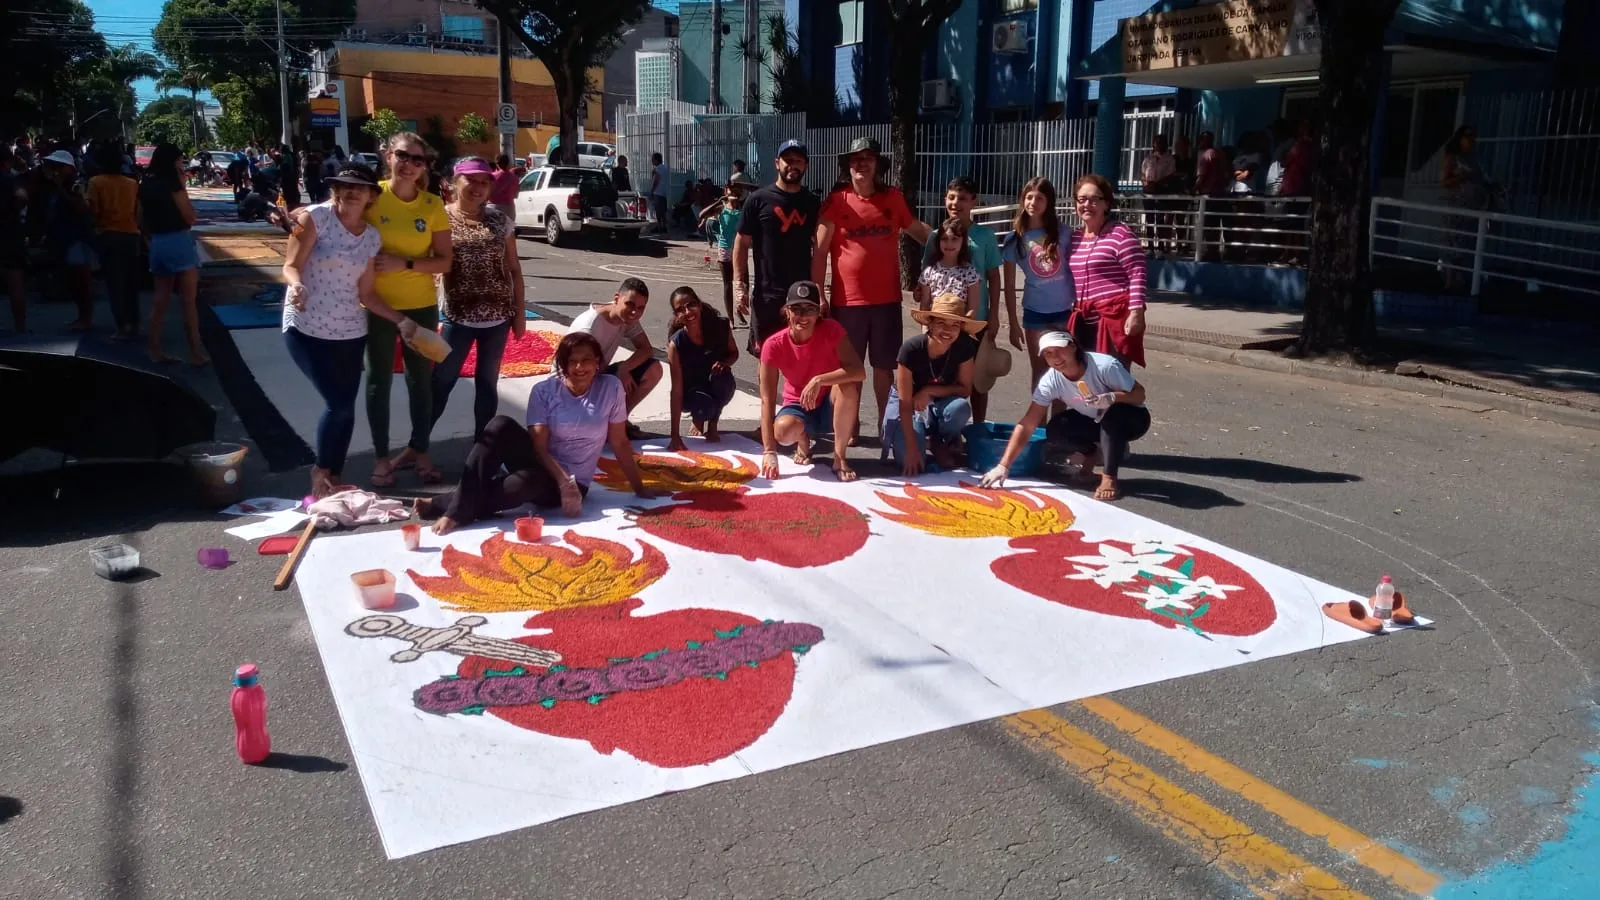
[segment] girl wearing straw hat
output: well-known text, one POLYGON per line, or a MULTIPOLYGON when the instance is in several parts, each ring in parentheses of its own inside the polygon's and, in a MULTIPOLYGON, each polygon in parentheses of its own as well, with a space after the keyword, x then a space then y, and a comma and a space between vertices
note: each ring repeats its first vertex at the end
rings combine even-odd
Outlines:
POLYGON ((987 324, 968 315, 968 301, 958 294, 946 293, 934 298, 928 310, 914 310, 911 316, 928 330, 904 341, 898 351, 894 382, 890 391, 881 432, 907 478, 922 473, 926 454, 931 453, 938 467, 948 470, 955 467, 954 449, 957 440, 972 416, 970 402, 978 344, 975 337, 987 324))

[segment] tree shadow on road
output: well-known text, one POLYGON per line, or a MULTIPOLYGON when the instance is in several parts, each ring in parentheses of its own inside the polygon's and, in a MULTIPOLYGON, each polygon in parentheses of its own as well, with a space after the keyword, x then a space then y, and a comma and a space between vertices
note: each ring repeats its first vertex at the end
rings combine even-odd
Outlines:
POLYGON ((1125 498, 1135 498, 1159 503, 1183 509, 1204 510, 1222 507, 1241 507, 1244 503, 1214 489, 1167 479, 1130 477, 1123 476, 1118 482, 1125 498))
POLYGON ((1270 483, 1295 484, 1350 483, 1360 481, 1360 477, 1349 473, 1318 471, 1249 458, 1203 457, 1138 453, 1135 458, 1138 469, 1270 483))

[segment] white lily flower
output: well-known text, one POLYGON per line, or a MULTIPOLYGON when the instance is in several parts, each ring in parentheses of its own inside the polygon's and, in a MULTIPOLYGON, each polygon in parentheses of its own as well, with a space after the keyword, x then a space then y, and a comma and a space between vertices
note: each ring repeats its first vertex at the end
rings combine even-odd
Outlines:
POLYGON ((1098 568, 1080 565, 1075 566, 1076 574, 1066 575, 1067 580, 1091 580, 1102 589, 1108 589, 1114 585, 1130 583, 1138 580, 1139 566, 1126 563, 1114 563, 1098 568))
POLYGON ((1193 605, 1175 595, 1166 592, 1158 588, 1152 587, 1142 591, 1124 591, 1125 595, 1141 601, 1144 609, 1153 611, 1158 609, 1172 607, 1186 611, 1194 609, 1193 605))
POLYGON ((1187 599, 1201 597, 1207 597, 1226 600, 1228 591, 1239 591, 1245 589, 1240 586, 1217 584, 1211 576, 1207 575, 1194 579, 1186 579, 1181 582, 1175 582, 1179 588, 1178 595, 1187 599))
POLYGON ((1176 543, 1166 541, 1159 539, 1147 539, 1138 541, 1132 545, 1132 552, 1136 555, 1164 554, 1170 557, 1185 557, 1193 555, 1192 551, 1176 543))

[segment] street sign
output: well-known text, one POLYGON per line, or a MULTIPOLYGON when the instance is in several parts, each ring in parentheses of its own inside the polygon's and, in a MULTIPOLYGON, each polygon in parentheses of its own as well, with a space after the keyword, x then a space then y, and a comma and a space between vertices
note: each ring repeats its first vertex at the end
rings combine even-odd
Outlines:
POLYGON ((512 103, 499 103, 496 109, 496 120, 499 133, 503 135, 514 135, 518 127, 518 114, 516 105, 512 103))

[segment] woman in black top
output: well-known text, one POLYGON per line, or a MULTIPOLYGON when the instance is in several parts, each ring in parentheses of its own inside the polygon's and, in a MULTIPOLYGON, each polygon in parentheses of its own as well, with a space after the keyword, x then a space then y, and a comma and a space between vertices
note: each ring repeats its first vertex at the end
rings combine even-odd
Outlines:
POLYGON ((668 449, 677 452, 687 448, 680 435, 680 422, 685 408, 691 414, 691 436, 704 436, 708 442, 720 442, 718 426, 721 413, 733 397, 736 387, 731 369, 739 354, 729 323, 713 309, 706 307, 692 288, 685 286, 677 289, 670 298, 673 320, 668 342, 668 358, 672 385, 670 407, 671 437, 668 449))
POLYGON ((149 238, 150 268, 154 282, 152 311, 148 331, 148 351, 153 362, 174 363, 177 359, 165 353, 162 344, 164 319, 176 287, 180 293, 190 364, 198 366, 210 363, 203 351, 199 333, 196 306, 198 275, 198 256, 191 230, 196 214, 184 184, 184 160, 179 149, 169 143, 156 146, 139 192, 142 229, 149 238))
POLYGON ((948 292, 933 299, 930 309, 912 311, 912 317, 927 328, 927 333, 912 336, 902 344, 880 434, 909 478, 923 472, 925 455, 931 453, 937 465, 946 470, 955 468, 954 446, 972 415, 970 400, 978 344, 973 336, 981 332, 987 323, 968 317, 966 299, 948 292))

